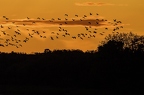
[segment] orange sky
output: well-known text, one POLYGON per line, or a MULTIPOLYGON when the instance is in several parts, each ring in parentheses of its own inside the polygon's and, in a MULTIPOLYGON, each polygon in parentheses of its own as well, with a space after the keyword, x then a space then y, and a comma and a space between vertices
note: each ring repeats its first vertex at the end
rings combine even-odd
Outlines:
POLYGON ((14 46, 10 46, 0 47, 0 50, 5 52, 9 52, 14 51, 31 53, 32 52, 43 52, 45 48, 54 49, 81 49, 85 51, 86 50, 95 50, 100 41, 108 34, 111 33, 114 27, 111 25, 105 22, 101 21, 98 22, 101 24, 95 25, 93 24, 95 19, 100 19, 98 20, 105 19, 109 21, 109 22, 113 22, 113 19, 116 19, 122 21, 121 25, 125 28, 118 30, 118 32, 128 32, 133 31, 131 32, 136 33, 142 35, 144 34, 143 30, 144 20, 143 18, 144 14, 144 10, 143 12, 144 7, 143 5, 144 1, 142 0, 137 1, 135 0, 100 0, 45 0, 0 0, 0 24, 5 28, 0 28, 0 37, 0 38, 4 40, 0 40, 0 44, 5 44, 4 41, 9 38, 11 37, 9 35, 9 37, 5 35, 1 31, 5 31, 7 34, 14 35, 16 30, 19 29, 21 33, 21 35, 17 35, 17 39, 23 40, 27 37, 29 37, 29 32, 30 34, 34 33, 30 30, 35 30, 40 32, 42 36, 46 36, 46 38, 42 38, 38 35, 34 35, 33 38, 29 38, 30 40, 25 43, 21 41, 22 47, 18 48, 14 46), (83 38, 83 41, 79 38, 75 39, 72 39, 72 36, 75 36, 80 33, 88 33, 85 28, 85 26, 89 26, 88 22, 92 22, 91 26, 92 25, 91 31, 94 31, 94 29, 97 29, 97 34, 92 38, 83 38), (61 32, 59 36, 59 39, 55 39, 56 35, 59 31, 59 27, 58 29, 60 23, 62 23, 62 28, 68 31, 71 35, 71 36, 63 37, 63 33, 61 32), (82 21, 80 21, 84 15, 88 16, 82 21), (3 16, 5 16, 10 19, 7 22, 3 16), (53 17, 56 20, 53 22, 49 22, 53 17), (43 18, 46 20, 38 20, 37 17, 43 18), (100 35, 101 31, 106 33, 104 35, 100 35), (108 27, 108 30, 105 30, 105 27, 108 27), (42 30, 43 31, 47 32, 42 34, 42 30), (37 22, 36 23, 32 24, 33 21, 37 22), (55 38, 53 39, 55 40, 51 40, 51 37, 55 38), (76 13, 78 16, 77 18, 75 15, 76 13), (58 19, 59 17, 61 20, 60 22, 58 19), (72 21, 72 19, 74 19, 77 21, 72 21), (27 20, 27 18, 28 17, 31 19, 27 20), (66 18, 69 20, 65 21, 65 19, 66 18), (96 15, 97 12, 100 15, 96 15), (66 17, 65 14, 69 14, 66 17), (9 26, 12 29, 8 29, 9 26), (67 24, 63 24, 66 22, 67 22, 67 24), (14 24, 11 22, 15 22, 14 24), (25 26, 22 24, 26 24, 25 26), (54 32, 55 34, 51 33, 54 32), (92 15, 89 14, 92 13, 92 15), (26 30, 29 29, 29 31, 26 30), (18 26, 20 27, 15 27, 18 26))

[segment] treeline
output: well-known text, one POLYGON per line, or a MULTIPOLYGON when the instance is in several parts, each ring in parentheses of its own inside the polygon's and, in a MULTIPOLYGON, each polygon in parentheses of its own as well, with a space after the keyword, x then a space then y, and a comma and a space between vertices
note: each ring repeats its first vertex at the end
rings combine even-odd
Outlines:
MULTIPOLYGON (((138 36, 131 33, 126 34, 125 33, 121 34, 116 34, 107 36, 105 41, 103 41, 96 51, 96 50, 84 52, 80 50, 53 50, 45 49, 43 53, 28 54, 22 53, 14 53, 16 52, 8 53, 0 53, 0 85, 7 85, 30 86, 37 86, 51 88, 76 88, 95 89, 105 91, 105 90, 109 91, 122 93, 124 91, 129 92, 133 92, 133 91, 141 93, 142 91, 141 87, 144 83, 142 78, 144 71, 144 60, 143 41, 141 36, 138 36), (133 39, 125 39, 133 35, 133 39)), ((15 92, 15 89, 10 88, 15 92)), ((7 91, 4 88, 3 91, 7 91)))

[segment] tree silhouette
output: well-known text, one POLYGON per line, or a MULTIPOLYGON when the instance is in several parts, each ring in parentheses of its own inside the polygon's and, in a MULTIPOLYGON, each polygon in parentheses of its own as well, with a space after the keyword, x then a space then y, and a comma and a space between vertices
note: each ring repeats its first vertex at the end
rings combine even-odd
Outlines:
POLYGON ((39 53, 39 52, 32 54, 18 53, 13 51, 9 53, 0 52, 0 77, 1 75, 0 82, 0 93, 5 91, 6 94, 13 93, 15 94, 24 92, 29 93, 30 90, 32 93, 47 94, 53 93, 58 91, 64 95, 66 95, 72 92, 77 95, 78 89, 82 89, 80 94, 87 92, 92 92, 88 90, 93 88, 93 93, 91 94, 88 93, 87 95, 95 95, 99 92, 110 92, 107 94, 111 94, 111 92, 117 93, 125 91, 133 94, 134 90, 137 94, 144 91, 139 87, 143 87, 144 82, 142 77, 144 72, 144 58, 143 60, 144 52, 144 36, 139 36, 130 32, 130 33, 109 34, 101 43, 98 47, 98 50, 89 50, 85 52, 79 49, 75 50, 65 50, 67 49, 59 50, 55 50, 45 49, 43 53, 39 53))
POLYGON ((45 48, 44 53, 51 53, 51 50, 50 49, 46 49, 45 48))
POLYGON ((123 47, 124 43, 120 41, 110 40, 108 42, 98 47, 98 51, 100 52, 109 53, 114 53, 119 52, 123 50, 123 47))
POLYGON ((98 48, 99 51, 101 51, 103 47, 103 50, 105 46, 105 49, 110 49, 111 51, 114 50, 114 51, 116 50, 120 50, 124 49, 122 50, 127 50, 129 49, 134 52, 137 51, 144 51, 144 36, 142 36, 135 34, 131 32, 129 33, 124 33, 114 34, 110 34, 107 36, 106 36, 104 41, 102 41, 98 48))

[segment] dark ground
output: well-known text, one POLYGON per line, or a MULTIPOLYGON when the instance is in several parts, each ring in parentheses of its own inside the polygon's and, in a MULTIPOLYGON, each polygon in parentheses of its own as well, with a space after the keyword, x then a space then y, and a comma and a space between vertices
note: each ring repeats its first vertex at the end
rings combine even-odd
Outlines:
POLYGON ((0 93, 7 95, 12 95, 19 94, 28 95, 37 94, 35 95, 44 94, 53 94, 72 95, 76 94, 83 95, 108 95, 112 94, 121 95, 144 95, 143 89, 144 81, 143 74, 144 76, 144 52, 140 52, 138 51, 134 52, 126 50, 120 51, 104 51, 94 52, 96 51, 83 52, 80 50, 57 50, 55 51, 50 51, 43 53, 30 54, 14 53, 15 52, 9 53, 2 53, 1 51, 0 58, 0 93))

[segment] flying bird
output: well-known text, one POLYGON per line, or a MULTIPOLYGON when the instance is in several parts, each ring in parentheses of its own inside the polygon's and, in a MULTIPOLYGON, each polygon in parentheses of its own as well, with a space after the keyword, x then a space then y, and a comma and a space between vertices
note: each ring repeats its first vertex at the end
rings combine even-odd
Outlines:
POLYGON ((52 36, 51 39, 52 40, 54 40, 52 36))
POLYGON ((65 14, 65 16, 68 16, 68 14, 65 14))
POLYGON ((78 17, 78 15, 74 15, 77 17, 78 17))

